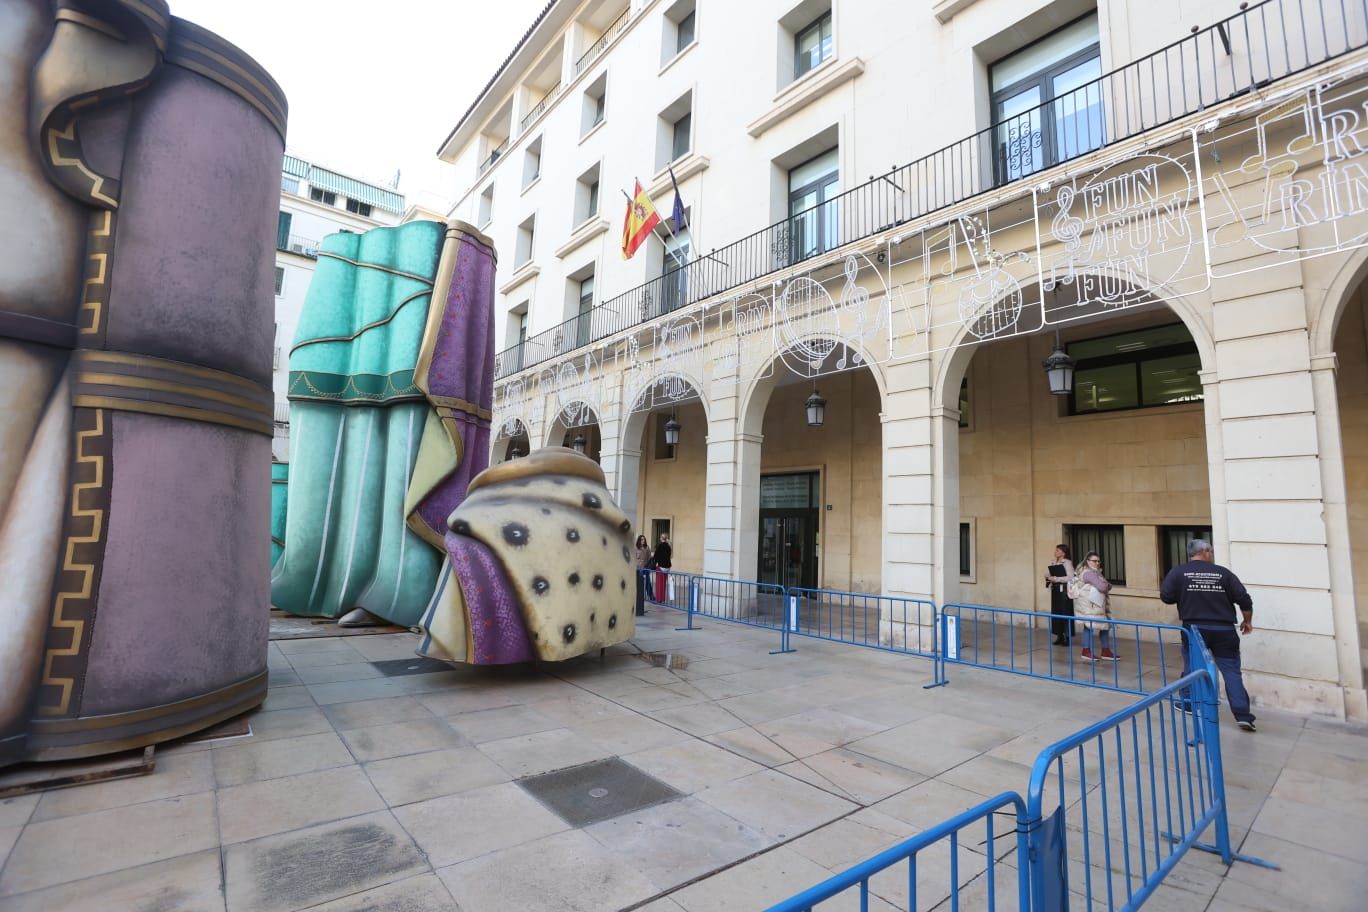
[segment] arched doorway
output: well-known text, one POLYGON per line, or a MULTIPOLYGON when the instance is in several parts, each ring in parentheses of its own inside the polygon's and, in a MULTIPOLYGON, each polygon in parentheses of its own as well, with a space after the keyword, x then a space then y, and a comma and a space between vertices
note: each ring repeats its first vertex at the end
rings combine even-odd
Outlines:
POLYGON ((1107 577, 1114 582, 1112 610, 1116 618, 1172 623, 1174 609, 1159 602, 1159 584, 1168 569, 1184 561, 1187 542, 1196 537, 1219 540, 1207 443, 1210 416, 1201 379, 1212 353, 1204 328, 1182 309, 1136 294, 1136 303, 1119 312, 1084 303, 1075 318, 1044 330, 1010 338, 961 344, 944 354, 936 394, 943 405, 939 452, 939 597, 943 600, 1048 612, 1052 606, 1044 578, 1057 544, 1066 544, 1077 561, 1087 550, 1100 552, 1107 577), (1053 395, 1042 363, 1058 344, 1076 362, 1071 395, 1053 395))
POLYGON ((663 534, 669 537, 673 552, 673 569, 684 572, 703 572, 706 514, 708 410, 696 380, 674 374, 659 377, 631 395, 631 408, 623 426, 621 467, 618 496, 620 506, 635 518, 634 524, 654 548, 663 534))
POLYGON ((777 356, 754 381, 742 407, 743 455, 738 468, 745 493, 739 506, 740 543, 736 572, 743 578, 792 587, 875 593, 882 589, 883 493, 883 381, 863 353, 838 340, 807 339, 777 356), (820 417, 809 412, 814 399, 823 400, 820 417))
MULTIPOLYGON (((1368 676, 1368 581, 1368 278, 1360 278, 1345 299, 1334 324, 1335 386, 1343 466, 1345 509, 1347 513, 1349 561, 1352 570, 1357 644, 1360 681, 1346 680, 1347 687, 1360 686, 1368 676)), ((1327 491, 1327 501, 1334 493, 1327 491)))

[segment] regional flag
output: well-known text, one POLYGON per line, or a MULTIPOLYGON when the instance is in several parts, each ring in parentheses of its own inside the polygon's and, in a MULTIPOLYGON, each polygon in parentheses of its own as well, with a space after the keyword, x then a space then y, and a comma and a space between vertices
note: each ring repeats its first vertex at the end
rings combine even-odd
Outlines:
POLYGON ((685 227, 686 215, 679 188, 671 167, 669 173, 675 196, 671 219, 672 225, 672 230, 675 232, 681 231, 685 227))
POLYGON ((622 254, 624 259, 630 259, 651 234, 660 221, 660 216, 638 180, 635 184, 634 195, 628 202, 623 231, 622 254))

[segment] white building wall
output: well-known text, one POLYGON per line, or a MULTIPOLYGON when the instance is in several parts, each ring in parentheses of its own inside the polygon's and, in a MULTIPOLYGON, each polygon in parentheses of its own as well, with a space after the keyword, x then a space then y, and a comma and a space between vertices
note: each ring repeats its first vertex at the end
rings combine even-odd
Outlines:
MULTIPOLYGON (((593 264, 599 301, 630 290, 659 273, 658 249, 624 262, 618 252, 624 191, 639 177, 666 216, 674 196, 657 165, 657 113, 687 91, 693 94, 692 152, 676 163, 685 203, 690 207, 694 259, 779 221, 787 212, 786 169, 825 149, 813 138, 834 135, 838 143, 842 191, 963 138, 989 124, 988 64, 1084 14, 1091 4, 1077 0, 941 0, 933 3, 833 0, 835 55, 795 85, 783 87, 786 17, 812 18, 825 3, 697 1, 696 44, 661 66, 666 0, 633 1, 630 24, 596 63, 562 85, 561 98, 523 132, 518 121, 537 96, 524 81, 546 49, 562 41, 567 74, 581 45, 572 21, 616 3, 559 3, 442 153, 468 187, 450 214, 480 225, 480 194, 494 187, 493 216, 482 226, 500 251, 495 339, 500 350, 512 343, 510 311, 528 303, 530 337, 572 316, 566 278, 593 264), (573 212, 576 176, 600 162, 600 219, 578 227, 573 212), (512 138, 498 163, 478 174, 489 145, 480 135, 495 112, 511 108, 512 138), (608 99, 604 124, 581 136, 583 90, 606 72, 608 99), (514 258, 519 224, 535 213, 537 228, 532 257, 521 269, 514 258), (524 187, 524 149, 541 139, 540 179, 524 187)), ((1334 361, 1320 314, 1348 293, 1321 273, 1338 267, 1341 256, 1220 280, 1173 306, 1202 350, 1211 523, 1219 555, 1242 573, 1255 594, 1257 635, 1246 647, 1250 689, 1261 702, 1334 715, 1368 716, 1353 599, 1341 451, 1333 422, 1334 361)), ((884 592, 947 601, 962 595, 956 564, 960 510, 956 393, 966 347, 942 339, 947 349, 886 366, 882 391, 884 592)), ((704 570, 749 579, 755 566, 756 487, 763 444, 744 377, 701 392, 708 414, 704 570)), ((1119 67, 1231 14, 1216 2, 1105 0, 1098 4, 1102 72, 1119 67)), ((607 376, 597 408, 606 468, 625 507, 637 501, 639 443, 623 376, 607 376)), ((554 397, 546 396, 528 414, 534 440, 554 418, 554 397)), ((1178 132, 1168 127, 1107 154, 1172 143, 1178 132)), ((915 267, 906 263, 894 280, 915 284, 915 267)), ((856 246, 870 254, 892 236, 856 246)), ((1008 193, 1030 194, 1023 181, 1008 193)))

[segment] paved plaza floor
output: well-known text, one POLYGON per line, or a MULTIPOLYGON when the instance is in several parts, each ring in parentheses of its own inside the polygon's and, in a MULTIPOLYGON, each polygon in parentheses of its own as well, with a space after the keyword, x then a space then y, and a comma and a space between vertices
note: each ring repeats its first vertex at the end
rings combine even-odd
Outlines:
MULTIPOLYGON (((1036 753, 1053 741, 1132 701, 1129 696, 978 669, 952 668, 951 686, 925 691, 933 666, 925 659, 803 639, 793 654, 771 655, 777 634, 705 619, 700 630, 679 633, 680 614, 658 608, 640 621, 635 639, 607 654, 536 668, 443 670, 413 657, 415 637, 407 633, 278 641, 270 644, 271 691, 247 738, 161 747, 154 775, 0 800, 0 911, 259 912, 316 909, 330 912, 643 909, 652 912, 759 910, 1003 790, 1024 791, 1036 753), (602 820, 575 787, 585 777, 602 775, 604 800, 642 799, 646 806, 602 820), (604 760, 613 761, 537 782, 530 777, 604 760)), ((1237 849, 1281 864, 1281 872, 1238 864, 1227 872, 1215 857, 1191 851, 1145 906, 1157 910, 1363 910, 1368 902, 1368 729, 1261 709, 1258 734, 1239 733, 1226 712, 1221 719, 1232 831, 1237 849)), ((949 904, 929 857, 918 907, 949 904)), ((984 887, 964 864, 962 909, 983 908, 984 887)), ((999 908, 1016 908, 1007 882, 1002 880, 999 908)), ((854 910, 854 901, 820 907, 854 910)), ((876 897, 871 909, 895 908, 876 897)))

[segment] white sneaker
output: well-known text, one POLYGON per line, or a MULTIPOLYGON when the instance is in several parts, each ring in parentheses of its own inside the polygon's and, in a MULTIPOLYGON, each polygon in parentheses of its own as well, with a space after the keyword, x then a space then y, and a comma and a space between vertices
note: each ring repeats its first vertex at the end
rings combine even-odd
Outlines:
POLYGON ((1257 730, 1255 722, 1251 720, 1249 721, 1238 721, 1237 724, 1242 730, 1250 732, 1256 732, 1257 730))

